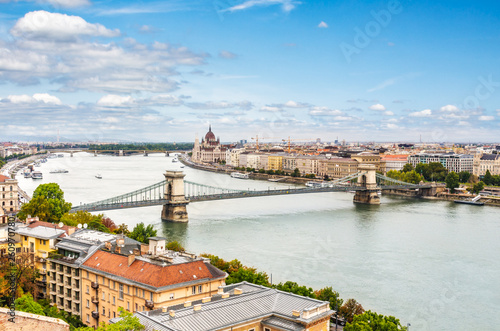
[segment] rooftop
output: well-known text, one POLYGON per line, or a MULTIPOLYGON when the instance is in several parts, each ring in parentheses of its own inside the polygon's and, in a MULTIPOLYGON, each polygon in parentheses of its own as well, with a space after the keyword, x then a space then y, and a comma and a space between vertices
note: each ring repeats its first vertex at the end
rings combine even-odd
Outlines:
POLYGON ((500 154, 483 154, 480 159, 483 160, 494 161, 498 159, 500 159, 500 154))
POLYGON ((66 233, 65 232, 64 230, 52 227, 40 226, 38 226, 33 228, 27 227, 21 227, 16 229, 15 232, 20 235, 26 236, 47 240, 56 238, 66 233))
POLYGON ((135 314, 146 328, 147 331, 152 330, 198 331, 227 329, 247 321, 260 321, 264 325, 272 326, 280 330, 291 331, 305 330, 309 324, 332 315, 333 311, 329 309, 329 303, 253 284, 244 282, 224 287, 224 292, 229 294, 229 298, 224 298, 219 294, 212 297, 212 301, 200 304, 200 310, 195 310, 191 307, 185 307, 181 305, 170 307, 164 311, 160 309, 147 312, 139 312, 135 314), (241 290, 242 294, 236 294, 235 290, 241 290), (174 316, 170 316, 170 311, 174 311, 174 316), (299 313, 294 315, 293 310, 299 313))

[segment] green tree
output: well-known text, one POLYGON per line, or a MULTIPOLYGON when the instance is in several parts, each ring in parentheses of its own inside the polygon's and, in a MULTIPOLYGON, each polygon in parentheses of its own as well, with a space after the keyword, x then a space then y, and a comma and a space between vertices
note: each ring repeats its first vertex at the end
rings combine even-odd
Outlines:
POLYGON ((88 224, 93 221, 102 217, 102 214, 96 215, 94 215, 87 211, 78 211, 74 213, 66 213, 61 217, 60 221, 66 225, 72 226, 76 226, 79 224, 88 224))
POLYGON ((296 294, 312 298, 315 298, 315 295, 313 289, 309 287, 303 286, 298 285, 296 282, 288 281, 284 283, 280 283, 277 285, 273 285, 273 288, 275 288, 279 290, 296 294))
POLYGON ((359 303, 354 299, 348 299, 340 309, 339 312, 341 316, 345 318, 347 322, 351 323, 352 322, 355 315, 359 315, 364 313, 364 309, 360 303, 359 303))
POLYGON ((483 181, 485 185, 492 185, 493 183, 493 179, 491 174, 489 170, 487 170, 483 178, 483 181))
POLYGON ((324 301, 328 301, 330 304, 330 309, 338 311, 339 309, 343 304, 343 300, 339 297, 339 293, 335 291, 333 291, 332 287, 326 287, 322 289, 314 292, 316 299, 324 301))
POLYGON ((129 236, 130 232, 128 229, 128 226, 126 224, 122 223, 122 224, 118 226, 118 228, 113 232, 117 234, 121 233, 126 236, 129 236))
POLYGON ((459 176, 455 172, 451 172, 446 176, 445 180, 447 189, 448 188, 449 188, 451 193, 455 193, 455 189, 459 187, 460 186, 459 181, 459 176))
POLYGON ((422 180, 423 182, 423 177, 414 170, 411 170, 411 171, 404 173, 402 177, 404 178, 402 180, 405 182, 415 184, 419 184, 422 180))
POLYGON ((485 187, 484 182, 480 181, 479 183, 474 184, 470 191, 475 194, 479 194, 484 188, 485 187))
POLYGON ((28 203, 23 205, 17 216, 24 221, 28 215, 34 216, 38 216, 41 221, 56 223, 59 222, 62 216, 71 209, 71 203, 66 202, 64 199, 64 193, 56 183, 40 184, 34 192, 32 200, 28 203))
POLYGON ((296 167, 291 175, 293 177, 300 177, 300 170, 297 168, 296 167))
POLYGON ((257 272, 256 268, 246 267, 241 267, 236 271, 231 273, 226 280, 226 284, 232 284, 241 282, 246 281, 254 284, 266 286, 270 286, 269 279, 268 275, 264 272, 257 272))
POLYGON ((409 172, 413 170, 415 170, 412 164, 408 163, 406 164, 405 164, 402 170, 402 172, 409 172))
POLYGON ((121 318, 118 322, 111 324, 105 324, 104 322, 96 329, 89 327, 83 327, 74 330, 78 331, 141 331, 146 328, 142 325, 137 317, 134 317, 132 313, 126 311, 120 306, 118 309, 121 318))
POLYGON ((403 174, 399 171, 395 170, 391 170, 386 173, 387 177, 392 178, 398 180, 403 180, 403 174))
POLYGON ((176 241, 172 241, 172 242, 167 243, 166 248, 169 250, 171 250, 179 252, 184 252, 185 250, 185 249, 180 243, 176 241))
POLYGON ((45 316, 44 310, 42 306, 34 300, 31 294, 32 293, 27 293, 22 296, 18 298, 15 300, 15 304, 16 310, 45 316))
POLYGON ((347 323, 343 330, 348 331, 400 331, 408 329, 401 325, 399 320, 392 316, 386 316, 369 311, 364 312, 364 313, 354 316, 352 322, 347 323))
POLYGON ((143 222, 137 224, 129 235, 129 237, 140 242, 144 243, 149 244, 149 237, 153 237, 157 235, 157 230, 154 229, 153 225, 149 225, 146 227, 143 222))
POLYGON ((469 180, 472 174, 470 172, 466 171, 462 171, 457 175, 459 175, 459 179, 460 183, 467 183, 469 180))

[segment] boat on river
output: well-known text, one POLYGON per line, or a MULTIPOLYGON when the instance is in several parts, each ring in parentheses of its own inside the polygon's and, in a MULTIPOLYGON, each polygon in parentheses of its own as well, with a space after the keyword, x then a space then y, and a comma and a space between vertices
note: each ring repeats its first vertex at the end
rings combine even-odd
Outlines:
POLYGON ((102 175, 101 174, 97 174, 95 177, 98 179, 102 179, 102 175))
POLYGON ((50 173, 68 173, 69 171, 65 169, 53 169, 55 170, 51 170, 50 173))
POLYGON ((38 171, 33 171, 31 174, 31 178, 34 179, 43 179, 43 175, 42 172, 38 171))
POLYGON ((229 175, 233 178, 245 179, 249 179, 249 174, 236 172, 234 172, 229 175))

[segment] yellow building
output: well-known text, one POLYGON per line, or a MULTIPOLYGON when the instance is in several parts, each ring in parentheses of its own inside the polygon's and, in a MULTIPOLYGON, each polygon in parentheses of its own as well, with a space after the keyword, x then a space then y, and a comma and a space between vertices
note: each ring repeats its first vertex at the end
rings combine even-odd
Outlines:
POLYGON ((326 175, 331 179, 337 179, 345 177, 354 174, 358 171, 358 161, 347 158, 340 158, 336 157, 323 160, 320 160, 319 165, 319 175, 323 177, 326 175))
POLYGON ((18 211, 19 209, 18 184, 17 180, 11 178, 0 174, 0 223, 7 223, 8 214, 14 213, 18 211))
POLYGON ((283 169, 283 155, 275 155, 272 154, 268 156, 268 166, 267 164, 268 170, 278 170, 282 171, 283 169))
POLYGON ((99 250, 92 255, 81 265, 82 305, 82 321, 90 326, 96 326, 103 322, 107 323, 109 319, 117 317, 119 313, 119 307, 131 312, 146 311, 163 306, 181 304, 187 301, 195 301, 216 294, 219 287, 224 285, 227 274, 211 265, 208 259, 199 258, 192 254, 174 252, 165 250, 165 239, 160 237, 151 237, 147 252, 140 252, 137 248, 133 254, 126 253, 122 254, 120 249, 108 244, 104 250, 99 250))
POLYGON ((37 282, 40 290, 38 298, 45 298, 47 295, 47 260, 50 252, 57 250, 55 246, 59 238, 72 233, 77 228, 65 226, 61 227, 51 223, 38 221, 38 218, 28 218, 26 222, 23 226, 17 227, 15 231, 17 239, 21 248, 21 252, 29 254, 31 261, 40 272, 40 276, 37 282))
POLYGON ((203 300, 181 305, 164 307, 151 311, 140 311, 134 314, 145 327, 145 331, 161 330, 170 331, 190 331, 194 330, 203 331, 275 331, 292 330, 315 331, 330 331, 330 318, 334 312, 329 307, 329 302, 321 301, 246 282, 242 282, 220 288, 217 294, 203 300))

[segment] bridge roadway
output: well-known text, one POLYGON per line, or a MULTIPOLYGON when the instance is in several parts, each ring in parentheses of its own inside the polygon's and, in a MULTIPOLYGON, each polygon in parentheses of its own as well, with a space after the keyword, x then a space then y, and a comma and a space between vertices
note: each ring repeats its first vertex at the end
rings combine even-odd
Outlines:
MULTIPOLYGON (((333 187, 312 188, 265 190, 245 191, 230 193, 204 194, 193 196, 186 196, 186 198, 189 202, 208 201, 230 199, 281 195, 315 193, 340 192, 366 190, 366 188, 361 186, 337 186, 333 187)), ((143 199, 145 200, 132 201, 104 204, 98 204, 94 206, 91 204, 87 204, 80 206, 73 207, 70 212, 82 211, 100 211, 151 206, 158 205, 163 205, 168 202, 164 199, 143 199)), ((430 184, 428 185, 389 185, 377 187, 377 190, 406 189, 432 188, 430 184)))

